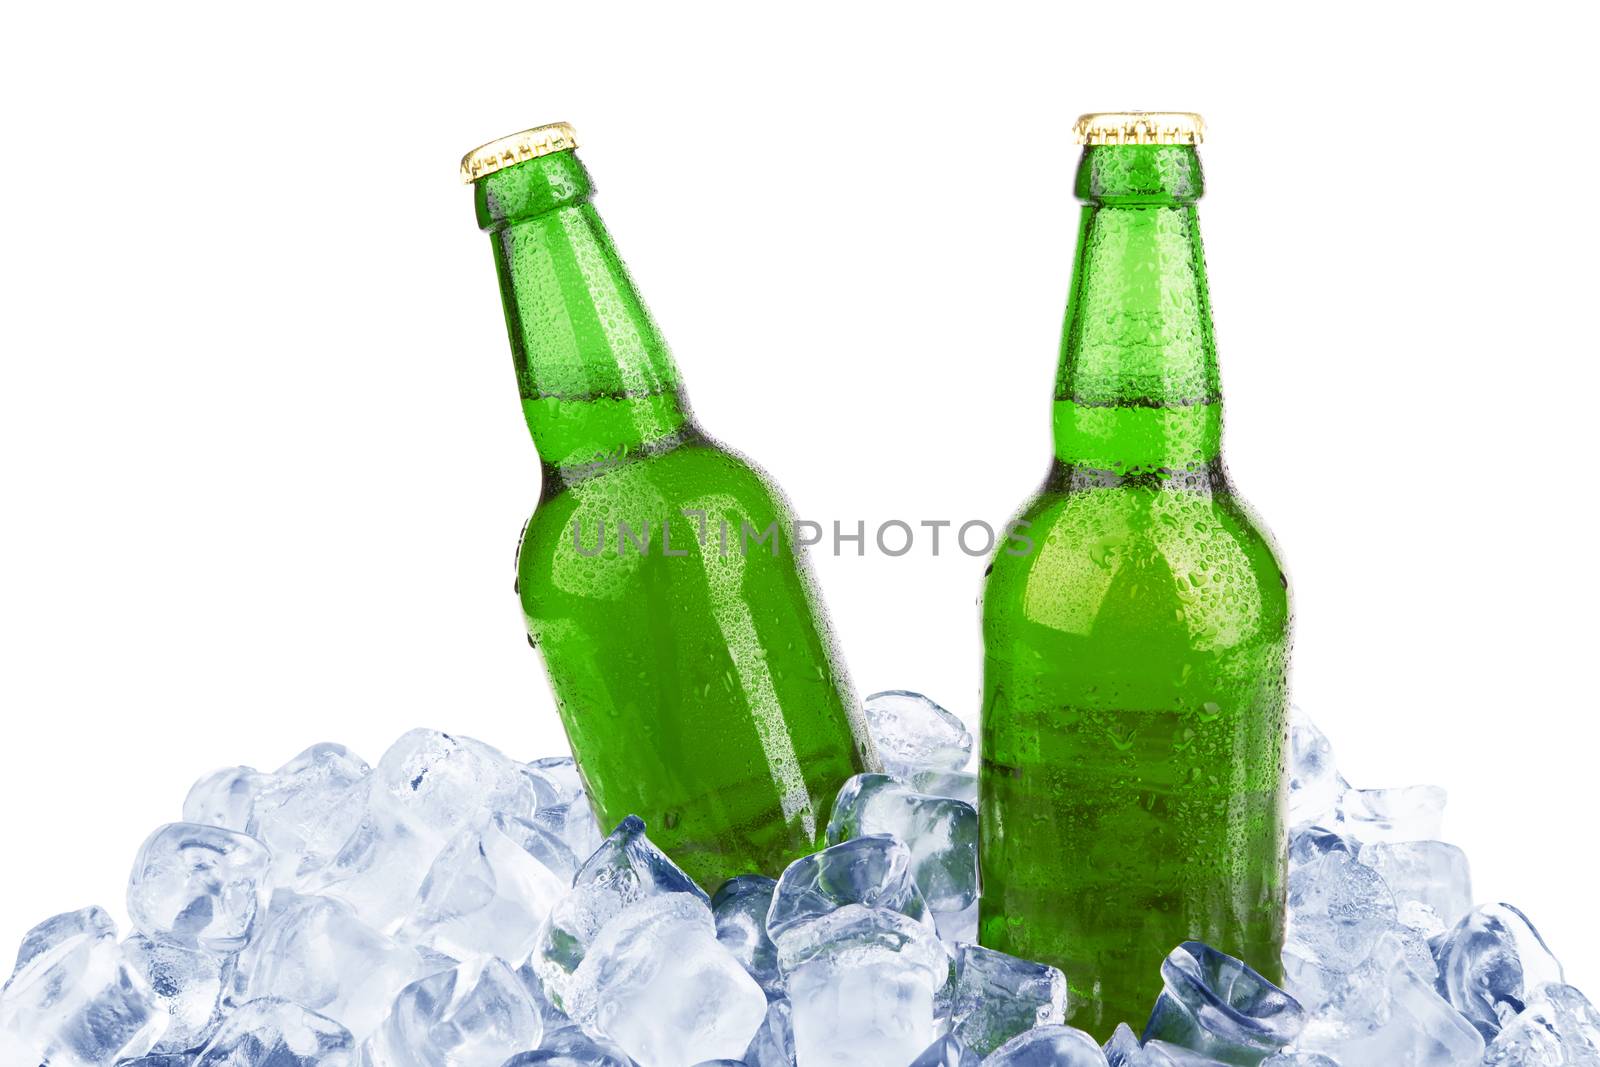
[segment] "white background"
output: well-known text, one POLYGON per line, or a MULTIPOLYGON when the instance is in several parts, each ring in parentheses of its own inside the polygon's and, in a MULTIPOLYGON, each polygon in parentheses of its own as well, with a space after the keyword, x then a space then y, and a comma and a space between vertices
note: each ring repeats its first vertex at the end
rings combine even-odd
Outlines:
MULTIPOLYGON (((537 460, 520 419, 489 250, 454 168, 467 147, 556 118, 577 124, 605 216, 674 349, 704 425, 774 473, 804 517, 1005 519, 1040 480, 1049 454, 1048 411, 1076 219, 1069 126, 1080 110, 1145 107, 1201 110, 1210 122, 1204 221, 1228 410, 1227 454, 1237 482, 1279 536, 1297 595, 1295 698, 1323 724, 1357 785, 1440 783, 1451 791, 1446 835, 1469 850, 1480 899, 1508 899, 1531 914, 1579 984, 1600 978, 1600 928, 1590 913, 1596 741, 1594 556, 1596 145, 1591 27, 1537 3, 1479 16, 1468 6, 1273 5, 1222 15, 1200 4, 1060 6, 1050 14, 905 4, 682 7, 520 4, 413 13, 332 5, 29 7, 0 32, 4 127, 0 428, 4 460, 0 953, 44 916, 97 901, 119 912, 126 868, 147 830, 175 816, 190 780, 228 762, 272 768, 314 740, 342 739, 372 760, 403 730, 422 723, 482 737, 523 758, 559 750, 562 736, 511 592, 513 541, 537 494, 537 460)), ((974 721, 980 670, 976 601, 982 561, 923 553, 816 559, 816 569, 859 689, 921 688, 974 721)))

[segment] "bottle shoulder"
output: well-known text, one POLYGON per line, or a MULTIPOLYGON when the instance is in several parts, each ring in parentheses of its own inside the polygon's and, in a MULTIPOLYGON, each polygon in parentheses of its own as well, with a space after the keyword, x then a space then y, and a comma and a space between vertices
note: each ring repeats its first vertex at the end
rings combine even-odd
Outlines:
POLYGON ((1274 541, 1252 509, 1225 484, 1203 491, 1150 487, 1044 488, 1021 509, 1016 521, 1030 543, 1028 552, 999 550, 985 579, 983 610, 986 629, 1002 628, 1009 632, 1021 621, 1064 635, 1086 636, 1098 629, 1144 617, 1151 623, 1176 619, 1207 640, 1225 641, 1287 632, 1291 616, 1289 582, 1274 541))

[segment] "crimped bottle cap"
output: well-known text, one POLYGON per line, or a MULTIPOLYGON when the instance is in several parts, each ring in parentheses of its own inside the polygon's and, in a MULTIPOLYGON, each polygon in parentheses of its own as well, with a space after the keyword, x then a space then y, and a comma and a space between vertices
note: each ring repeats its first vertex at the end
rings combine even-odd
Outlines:
POLYGON ((1204 139, 1204 122, 1200 114, 1183 112, 1130 112, 1091 113, 1080 116, 1073 129, 1075 143, 1082 145, 1143 145, 1166 144, 1199 145, 1204 139))
POLYGON ((558 122, 537 127, 499 138, 470 151, 461 160, 460 171, 463 182, 470 184, 487 175, 505 167, 557 152, 575 149, 578 145, 575 130, 568 123, 558 122))

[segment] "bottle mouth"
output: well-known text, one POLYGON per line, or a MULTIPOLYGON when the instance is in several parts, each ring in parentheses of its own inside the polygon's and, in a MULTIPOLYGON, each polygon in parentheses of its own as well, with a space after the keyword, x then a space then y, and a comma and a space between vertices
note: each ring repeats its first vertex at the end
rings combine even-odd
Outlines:
POLYGON ((578 147, 577 135, 573 127, 564 121, 536 127, 502 137, 471 150, 461 159, 460 172, 463 183, 470 184, 491 173, 516 164, 557 152, 574 150, 578 147))

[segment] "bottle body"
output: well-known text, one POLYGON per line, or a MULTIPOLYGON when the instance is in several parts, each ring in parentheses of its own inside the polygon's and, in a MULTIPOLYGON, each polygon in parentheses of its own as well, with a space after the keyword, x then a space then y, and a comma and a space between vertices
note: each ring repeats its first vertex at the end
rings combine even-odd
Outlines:
POLYGON ((787 508, 765 478, 746 461, 695 433, 664 451, 637 458, 544 496, 527 526, 518 555, 518 588, 531 642, 541 651, 566 731, 598 816, 607 828, 632 813, 645 819, 652 839, 708 890, 737 874, 759 871, 776 877, 793 858, 818 848, 834 795, 845 780, 873 764, 848 681, 842 674, 804 561, 790 552, 787 508))
POLYGON ((832 799, 846 778, 876 766, 865 725, 835 650, 803 557, 793 549, 789 511, 775 487, 752 464, 708 438, 693 420, 670 356, 592 205, 589 177, 570 149, 519 162, 476 181, 479 223, 491 233, 525 417, 542 460, 543 490, 518 547, 517 586, 531 642, 543 657, 565 729, 597 817, 607 830, 631 813, 645 819, 651 837, 709 891, 733 875, 759 871, 776 876, 790 860, 819 847, 832 799))
POLYGON ((1284 916, 1287 688, 1291 617, 1287 581, 1269 537, 1231 487, 1220 457, 1221 413, 1194 201, 1199 195, 1199 167, 1189 147, 1090 148, 1079 182, 1086 199, 1055 410, 1056 455, 1044 486, 1022 511, 1032 552, 997 552, 983 591, 984 680, 980 793, 983 882, 979 936, 983 945, 1061 966, 1069 981, 1069 1022, 1106 1038, 1118 1022, 1141 1023, 1161 988, 1160 961, 1182 941, 1198 938, 1272 976, 1278 974, 1284 916))
POLYGON ((1287 595, 1270 544, 1224 484, 1207 488, 1055 487, 1044 489, 1022 512, 1037 549, 1026 557, 998 556, 984 589, 984 687, 981 782, 983 885, 980 937, 985 946, 1058 965, 1068 975, 1070 1023, 1105 1037, 1119 1020, 1138 1025, 1161 989, 1159 963, 1179 942, 1198 938, 1274 977, 1283 936, 1285 671, 1289 644, 1287 595))

